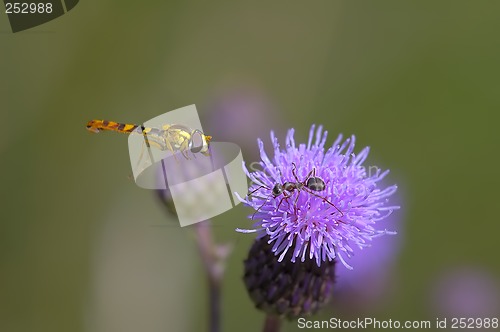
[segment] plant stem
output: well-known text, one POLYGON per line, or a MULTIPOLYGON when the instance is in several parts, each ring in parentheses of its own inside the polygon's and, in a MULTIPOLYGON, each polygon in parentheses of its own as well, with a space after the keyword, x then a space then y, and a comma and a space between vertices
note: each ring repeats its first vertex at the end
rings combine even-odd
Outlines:
POLYGON ((225 261, 230 251, 230 247, 215 244, 212 233, 210 220, 194 224, 194 229, 196 234, 198 250, 200 255, 207 278, 209 289, 209 316, 210 323, 209 332, 220 332, 220 319, 221 283, 224 271, 224 267, 225 261))
POLYGON ((262 332, 279 332, 281 327, 281 319, 277 316, 269 314, 266 317, 263 328, 262 332))

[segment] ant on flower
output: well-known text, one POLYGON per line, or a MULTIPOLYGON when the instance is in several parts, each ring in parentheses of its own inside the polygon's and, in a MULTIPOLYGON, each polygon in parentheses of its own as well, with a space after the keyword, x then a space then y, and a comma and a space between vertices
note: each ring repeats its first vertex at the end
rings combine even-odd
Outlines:
POLYGON ((321 199, 325 202, 334 207, 341 215, 342 218, 344 215, 342 211, 326 198, 319 195, 315 192, 320 192, 326 189, 326 185, 323 179, 317 176, 315 168, 311 170, 303 181, 300 181, 296 173, 297 168, 295 163, 292 163, 292 173, 296 181, 296 182, 287 181, 283 183, 276 183, 272 189, 264 185, 260 186, 246 196, 250 196, 257 191, 263 188, 271 190, 271 194, 266 199, 264 203, 256 210, 252 216, 252 220, 255 215, 267 202, 270 197, 276 198, 283 195, 277 208, 277 211, 284 200, 290 198, 296 189, 298 193, 295 199, 294 206, 295 210, 299 197, 300 191, 303 190, 321 199))

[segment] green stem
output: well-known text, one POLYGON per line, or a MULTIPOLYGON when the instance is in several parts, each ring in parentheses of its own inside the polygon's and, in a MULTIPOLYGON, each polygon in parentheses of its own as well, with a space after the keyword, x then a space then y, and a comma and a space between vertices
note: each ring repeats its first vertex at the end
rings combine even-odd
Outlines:
POLYGON ((263 328, 262 332, 279 332, 281 327, 281 319, 277 316, 269 314, 266 317, 263 328))
POLYGON ((218 245, 214 242, 210 222, 208 220, 194 225, 194 229, 196 234, 198 248, 208 282, 209 290, 209 315, 210 323, 209 332, 220 332, 221 300, 221 284, 224 271, 224 264, 230 250, 230 247, 218 245))

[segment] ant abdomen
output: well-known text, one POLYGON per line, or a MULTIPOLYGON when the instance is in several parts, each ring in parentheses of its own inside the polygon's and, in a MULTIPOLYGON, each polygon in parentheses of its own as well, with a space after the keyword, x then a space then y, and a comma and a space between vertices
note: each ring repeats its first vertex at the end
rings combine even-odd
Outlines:
POLYGON ((317 177, 311 177, 307 180, 306 187, 309 188, 310 190, 317 191, 323 191, 325 188, 325 183, 321 178, 317 177))

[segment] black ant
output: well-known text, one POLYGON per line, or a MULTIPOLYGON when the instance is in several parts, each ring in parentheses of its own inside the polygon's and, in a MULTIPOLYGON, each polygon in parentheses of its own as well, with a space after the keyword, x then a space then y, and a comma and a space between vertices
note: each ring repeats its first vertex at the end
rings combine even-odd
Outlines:
MULTIPOLYGON (((266 199, 264 203, 256 210, 252 216, 252 219, 257 212, 264 206, 270 196, 276 198, 283 194, 283 197, 278 205, 278 210, 284 199, 288 199, 292 194, 295 189, 299 192, 295 200, 294 205, 295 209, 298 201, 300 191, 303 190, 321 199, 336 209, 341 215, 342 218, 344 215, 340 209, 339 209, 327 199, 315 193, 321 191, 325 190, 326 186, 324 180, 316 176, 315 167, 311 170, 303 181, 300 181, 296 173, 296 164, 292 162, 292 173, 296 181, 294 182, 287 181, 282 184, 278 183, 275 184, 270 195, 266 199)), ((247 195, 249 196, 262 188, 271 190, 269 187, 262 185, 247 195)))

